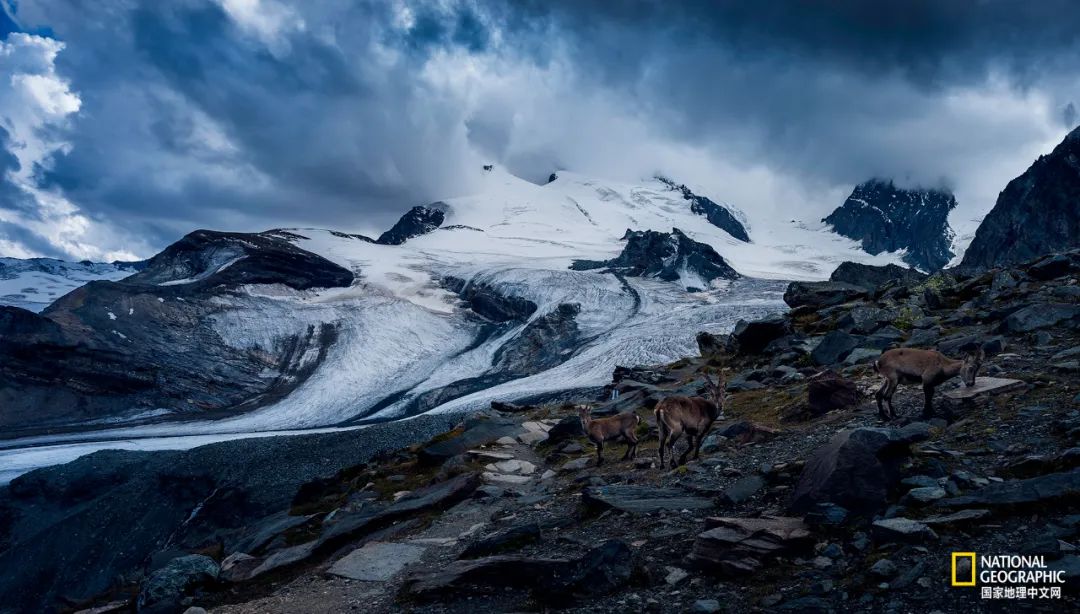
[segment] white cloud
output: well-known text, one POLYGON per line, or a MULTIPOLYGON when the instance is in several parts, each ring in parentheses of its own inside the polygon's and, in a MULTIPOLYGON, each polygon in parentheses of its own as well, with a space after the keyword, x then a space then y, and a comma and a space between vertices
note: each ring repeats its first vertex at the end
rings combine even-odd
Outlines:
MULTIPOLYGON (((8 135, 9 152, 18 160, 18 168, 8 170, 6 179, 26 196, 32 207, 19 207, 12 203, 0 208, 0 221, 26 229, 54 252, 78 259, 134 259, 134 254, 127 249, 107 247, 117 239, 116 234, 85 215, 58 191, 38 186, 38 168, 49 166, 53 155, 66 150, 70 146, 60 135, 81 106, 81 101, 68 82, 55 71, 54 61, 65 45, 51 38, 14 32, 4 41, 0 41, 0 121, 8 135)), ((10 238, 0 236, 0 248, 5 253, 23 257, 47 255, 10 238)))

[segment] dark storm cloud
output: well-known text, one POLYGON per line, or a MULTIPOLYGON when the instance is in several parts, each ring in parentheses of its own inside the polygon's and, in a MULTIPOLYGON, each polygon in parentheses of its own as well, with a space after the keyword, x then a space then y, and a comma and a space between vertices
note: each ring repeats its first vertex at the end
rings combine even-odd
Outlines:
POLYGON ((564 1, 506 2, 292 2, 265 0, 255 5, 225 1, 55 0, 21 4, 12 23, 24 31, 48 31, 67 44, 54 62, 83 104, 64 129, 65 148, 42 167, 41 186, 60 192, 90 216, 124 228, 157 248, 196 226, 251 230, 286 225, 320 225, 374 232, 412 205, 468 190, 467 171, 482 161, 496 161, 529 178, 542 179, 554 168, 570 164, 581 170, 692 172, 688 169, 659 169, 658 152, 689 145, 718 162, 758 166, 809 185, 838 186, 881 174, 923 183, 947 182, 992 194, 1010 178, 995 176, 1048 137, 1032 128, 1045 103, 1058 130, 1068 101, 1079 95, 1074 67, 1080 64, 1080 5, 1063 1, 725 2, 564 1))

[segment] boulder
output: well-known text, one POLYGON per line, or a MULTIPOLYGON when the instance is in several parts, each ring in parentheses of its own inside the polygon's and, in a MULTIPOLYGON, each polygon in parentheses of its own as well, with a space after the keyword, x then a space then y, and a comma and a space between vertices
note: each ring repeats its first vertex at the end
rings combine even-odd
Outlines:
POLYGON ((458 559, 471 559, 489 556, 502 553, 511 550, 516 550, 528 544, 538 541, 541 536, 541 529, 538 523, 532 522, 504 530, 479 540, 470 545, 459 555, 458 559))
POLYGON ((406 580, 401 591, 412 598, 423 601, 446 599, 448 595, 476 592, 496 593, 506 595, 506 588, 525 588, 520 600, 524 602, 530 593, 535 600, 554 605, 565 605, 579 598, 606 594, 628 583, 632 570, 632 553, 626 544, 618 540, 609 540, 577 559, 537 558, 509 555, 494 556, 477 559, 454 561, 433 572, 410 575, 406 580))
POLYGON ((860 345, 861 340, 857 337, 841 331, 833 331, 824 336, 811 353, 811 360, 815 365, 822 366, 835 365, 844 360, 854 349, 860 345))
POLYGON ((779 434, 779 430, 750 421, 743 420, 729 425, 718 431, 717 434, 733 441, 738 444, 743 445, 762 442, 771 439, 779 434))
POLYGON ((1073 258, 1071 254, 1054 254, 1046 257, 1030 265, 1027 270, 1028 275, 1035 279, 1042 280, 1048 280, 1058 278, 1080 270, 1080 264, 1073 258))
POLYGON ((771 342, 792 333, 790 322, 782 316, 776 316, 755 321, 739 320, 730 336, 729 346, 734 353, 744 355, 761 353, 771 342))
POLYGON ((1054 303, 1030 305, 1014 312, 1005 318, 1001 326, 1003 332, 1012 333, 1025 333, 1053 326, 1076 319, 1080 314, 1080 305, 1054 303))
POLYGON ((714 356, 723 352, 725 348, 725 343, 717 336, 707 332, 702 331, 697 333, 696 338, 700 356, 705 357, 709 357, 714 356))
POLYGON ((924 437, 925 433, 918 429, 907 430, 864 427, 838 433, 824 446, 816 451, 806 464, 795 488, 790 508, 795 513, 805 513, 820 503, 833 503, 857 514, 869 515, 878 511, 887 503, 889 494, 899 482, 899 465, 909 452, 909 444, 924 437))
POLYGON ((799 518, 771 517, 767 516, 760 518, 709 518, 706 526, 713 527, 697 536, 688 558, 691 562, 710 571, 724 575, 736 575, 752 573, 758 570, 768 561, 779 556, 795 554, 808 550, 813 546, 814 540, 805 524, 799 518))
POLYGON ((897 316, 897 311, 870 306, 858 306, 853 308, 837 320, 837 328, 844 331, 857 334, 871 334, 879 328, 896 320, 897 316))
POLYGON ((870 292, 888 282, 896 280, 901 282, 905 285, 911 285, 923 281, 927 276, 915 269, 902 267, 894 264, 889 264, 882 266, 877 266, 845 261, 838 266, 830 276, 830 281, 846 283, 864 288, 870 292))
POLYGON ((815 308, 821 308, 837 305, 866 297, 869 293, 865 288, 847 283, 827 281, 829 282, 792 282, 787 288, 783 298, 786 304, 793 308, 804 306, 815 308))
POLYGON ((187 555, 175 559, 156 571, 142 584, 137 600, 137 608, 139 612, 174 612, 180 610, 185 596, 190 596, 194 591, 212 584, 218 579, 220 567, 212 558, 202 555, 187 555))
POLYGON ((978 507, 982 508, 1037 507, 1046 504, 1080 500, 1080 468, 1071 471, 1049 474, 1022 480, 1014 480, 990 484, 970 494, 943 500, 940 504, 947 507, 978 507))
POLYGON ((808 408, 813 415, 820 415, 832 410, 851 407, 861 402, 862 396, 856 384, 852 381, 842 377, 832 370, 827 370, 810 379, 807 386, 808 398, 808 408))
POLYGON ((556 446, 563 442, 584 437, 585 434, 581 426, 580 418, 576 416, 568 416, 561 419, 548 430, 546 444, 550 446, 556 446))
POLYGON ((590 486, 583 491, 583 503, 588 507, 602 510, 613 509, 633 514, 643 514, 665 510, 681 510, 685 509, 696 510, 713 508, 715 503, 710 499, 694 496, 679 488, 664 488, 627 484, 617 484, 602 486, 590 486))

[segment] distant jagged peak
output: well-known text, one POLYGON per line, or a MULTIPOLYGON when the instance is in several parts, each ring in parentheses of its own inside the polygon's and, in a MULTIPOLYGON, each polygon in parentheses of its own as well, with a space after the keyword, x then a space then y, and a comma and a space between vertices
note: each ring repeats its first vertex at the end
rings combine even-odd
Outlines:
POLYGON ((691 189, 684 184, 677 183, 668 177, 659 174, 654 177, 670 189, 681 193, 683 199, 688 202, 693 213, 704 216, 710 223, 726 232, 738 240, 749 243, 751 241, 744 225, 729 208, 719 204, 706 197, 695 194, 691 189))
POLYGON ((899 187, 892 178, 874 177, 856 186, 843 204, 822 220, 836 233, 860 242, 865 251, 874 255, 884 252, 903 252, 903 261, 924 271, 936 271, 946 266, 953 256, 951 247, 954 234, 948 222, 948 216, 957 205, 956 199, 946 187, 899 187))

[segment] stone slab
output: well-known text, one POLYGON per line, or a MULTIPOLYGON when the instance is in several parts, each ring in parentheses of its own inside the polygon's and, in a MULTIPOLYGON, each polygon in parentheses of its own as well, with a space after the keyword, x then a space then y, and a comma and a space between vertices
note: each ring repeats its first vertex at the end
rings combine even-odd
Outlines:
POLYGON ((411 563, 419 561, 426 549, 417 545, 383 542, 371 542, 355 550, 333 564, 329 570, 330 574, 355 580, 374 582, 387 581, 411 563))
POLYGON ((946 397, 957 400, 972 398, 978 395, 986 393, 1000 393, 1013 390, 1024 385, 1022 380, 1005 378, 987 377, 977 377, 974 386, 970 387, 964 386, 949 391, 945 393, 946 397))

